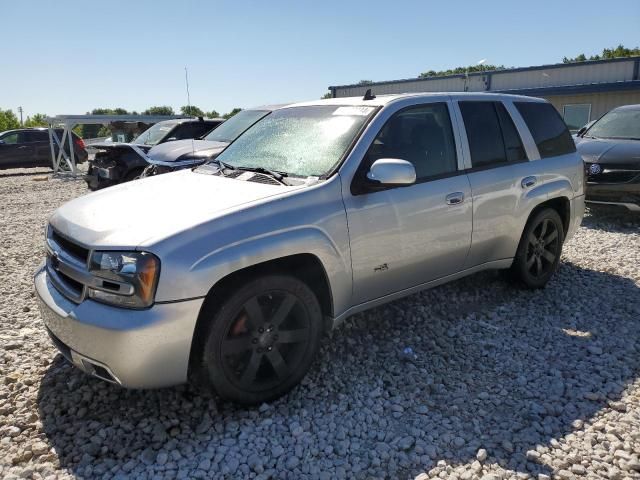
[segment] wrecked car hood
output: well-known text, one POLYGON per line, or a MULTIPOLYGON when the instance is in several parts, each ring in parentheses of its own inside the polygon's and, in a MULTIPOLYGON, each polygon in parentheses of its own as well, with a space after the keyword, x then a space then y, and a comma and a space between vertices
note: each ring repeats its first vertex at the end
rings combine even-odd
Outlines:
POLYGON ((640 165, 640 141, 636 140, 608 139, 597 139, 583 138, 578 142, 576 142, 577 151, 579 152, 585 162, 594 163, 624 165, 640 165))
POLYGON ((280 195, 302 187, 296 186, 272 185, 197 173, 187 170, 137 180, 88 194, 70 201, 54 212, 50 219, 50 224, 61 233, 90 248, 132 249, 144 245, 148 245, 237 209, 243 209, 267 198, 280 195))
POLYGON ((148 155, 152 161, 169 162, 179 161, 193 156, 196 151, 199 157, 206 158, 212 158, 216 156, 228 146, 228 143, 224 142, 201 140, 178 140, 176 141, 168 142, 154 146, 148 153, 148 155))

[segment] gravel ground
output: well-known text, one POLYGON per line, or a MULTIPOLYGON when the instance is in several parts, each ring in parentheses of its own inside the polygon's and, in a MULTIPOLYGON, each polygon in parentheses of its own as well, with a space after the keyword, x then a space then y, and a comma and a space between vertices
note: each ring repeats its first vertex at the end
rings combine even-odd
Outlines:
POLYGON ((278 402, 251 409, 221 403, 191 387, 146 391, 127 391, 86 376, 63 362, 44 333, 34 297, 31 274, 43 256, 43 226, 48 215, 63 202, 87 191, 82 181, 54 179, 39 182, 45 171, 0 171, 0 325, 0 478, 15 478, 399 478, 640 478, 640 216, 602 208, 589 213, 577 235, 566 245, 560 270, 546 290, 531 292, 515 289, 494 272, 479 274, 352 317, 324 343, 319 359, 300 387, 278 402), (399 355, 409 345, 417 357, 410 360, 399 355))

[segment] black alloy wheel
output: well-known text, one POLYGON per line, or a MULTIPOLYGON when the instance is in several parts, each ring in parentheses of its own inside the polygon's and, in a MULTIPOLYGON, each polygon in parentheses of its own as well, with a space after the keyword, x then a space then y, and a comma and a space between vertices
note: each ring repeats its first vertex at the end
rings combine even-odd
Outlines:
POLYGON ((271 275, 250 282, 234 294, 218 309, 204 349, 203 364, 208 379, 214 390, 224 398, 247 404, 253 404, 271 400, 284 394, 300 381, 310 366, 319 346, 322 330, 320 306, 313 292, 300 280, 290 276, 271 275))
POLYGON ((515 259, 511 268, 511 272, 525 287, 535 289, 544 287, 548 282, 557 268, 559 263, 564 239, 564 229, 562 221, 557 211, 551 208, 543 208, 534 213, 526 225, 518 247, 515 259))
POLYGON ((526 266, 530 274, 537 278, 541 278, 548 274, 550 270, 554 267, 560 248, 559 232, 555 224, 550 219, 545 218, 535 227, 528 237, 528 241, 526 259, 526 266))

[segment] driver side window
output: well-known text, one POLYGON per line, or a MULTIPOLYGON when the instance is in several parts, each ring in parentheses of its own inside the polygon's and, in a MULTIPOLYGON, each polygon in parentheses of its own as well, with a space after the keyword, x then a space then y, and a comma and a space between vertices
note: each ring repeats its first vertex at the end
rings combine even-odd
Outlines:
POLYGON ((1 138, 4 142, 6 144, 14 144, 18 143, 18 133, 16 132, 17 133, 12 133, 5 136, 1 138))
POLYGON ((423 181, 448 175, 457 171, 457 157, 450 117, 446 103, 431 103, 401 110, 392 116, 381 129, 369 149, 365 157, 365 166, 367 170, 378 159, 385 158, 402 159, 412 163, 416 171, 416 182, 423 181))

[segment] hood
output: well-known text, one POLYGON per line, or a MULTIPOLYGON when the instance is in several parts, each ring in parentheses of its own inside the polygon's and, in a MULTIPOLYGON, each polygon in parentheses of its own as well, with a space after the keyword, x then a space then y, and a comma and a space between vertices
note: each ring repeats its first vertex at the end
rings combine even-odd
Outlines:
POLYGON ((198 156, 202 156, 203 160, 217 156, 221 151, 225 149, 228 143, 222 142, 202 140, 178 140, 176 141, 168 142, 155 146, 148 152, 148 156, 154 161, 171 162, 182 160, 180 157, 188 158, 193 152, 197 152, 198 156))
POLYGON ((578 151, 585 162, 592 163, 623 165, 640 165, 640 141, 634 140, 600 139, 582 138, 576 141, 578 151))
POLYGON ((208 221, 237 209, 248 208, 254 203, 270 197, 281 195, 302 187, 272 185, 183 170, 176 172, 138 180, 105 189, 74 199, 56 210, 50 219, 50 224, 61 233, 89 247, 133 249, 143 245, 150 245, 154 242, 208 221))

